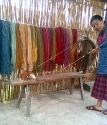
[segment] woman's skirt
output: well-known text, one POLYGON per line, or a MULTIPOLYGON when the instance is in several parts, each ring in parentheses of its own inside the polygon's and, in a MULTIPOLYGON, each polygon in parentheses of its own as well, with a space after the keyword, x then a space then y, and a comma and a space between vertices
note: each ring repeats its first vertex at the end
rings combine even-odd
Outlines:
POLYGON ((92 91, 91 96, 95 98, 100 100, 104 100, 107 101, 107 74, 97 74, 94 85, 92 91))

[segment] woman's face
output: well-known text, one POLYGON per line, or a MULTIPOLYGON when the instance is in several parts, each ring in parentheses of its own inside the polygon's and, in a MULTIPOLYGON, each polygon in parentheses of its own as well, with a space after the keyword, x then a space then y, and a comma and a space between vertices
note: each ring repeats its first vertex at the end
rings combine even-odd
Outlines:
POLYGON ((105 26, 105 25, 103 20, 101 21, 97 19, 95 20, 91 23, 91 25, 94 29, 96 31, 100 32, 104 30, 105 26))

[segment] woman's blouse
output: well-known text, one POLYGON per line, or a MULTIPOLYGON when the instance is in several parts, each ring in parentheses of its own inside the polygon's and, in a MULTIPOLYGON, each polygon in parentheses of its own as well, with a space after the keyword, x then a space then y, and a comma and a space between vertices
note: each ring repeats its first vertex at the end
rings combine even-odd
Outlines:
POLYGON ((97 74, 107 74, 107 25, 104 30, 102 31, 104 32, 99 33, 99 35, 97 39, 97 42, 100 49, 99 56, 99 58, 97 70, 97 74))

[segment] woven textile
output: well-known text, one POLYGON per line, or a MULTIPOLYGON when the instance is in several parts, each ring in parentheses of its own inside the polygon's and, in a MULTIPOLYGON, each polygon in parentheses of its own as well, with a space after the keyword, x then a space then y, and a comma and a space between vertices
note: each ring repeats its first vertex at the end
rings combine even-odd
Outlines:
POLYGON ((107 74, 97 74, 94 85, 92 91, 91 96, 97 99, 103 100, 107 101, 107 74))

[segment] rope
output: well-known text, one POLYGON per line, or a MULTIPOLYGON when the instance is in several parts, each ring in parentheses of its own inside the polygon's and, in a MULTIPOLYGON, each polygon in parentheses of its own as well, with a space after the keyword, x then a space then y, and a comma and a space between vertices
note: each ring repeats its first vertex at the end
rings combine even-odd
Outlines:
MULTIPOLYGON (((92 50, 90 51, 86 54, 74 61, 75 62, 70 63, 69 67, 71 65, 78 61, 86 56, 91 53, 92 50)), ((55 75, 53 73, 52 75, 41 82, 42 83, 46 82, 45 81, 55 75)), ((102 46, 106 43, 107 43, 107 40, 106 42, 100 45, 99 46, 101 47, 102 46)), ((67 68, 68 66, 67 66, 63 68, 63 70, 67 68)), ((99 47, 96 47, 95 49, 99 48, 99 47)), ((65 51, 65 50, 64 49, 64 51, 65 51)), ((38 79, 37 78, 37 80, 38 80, 38 79)))

